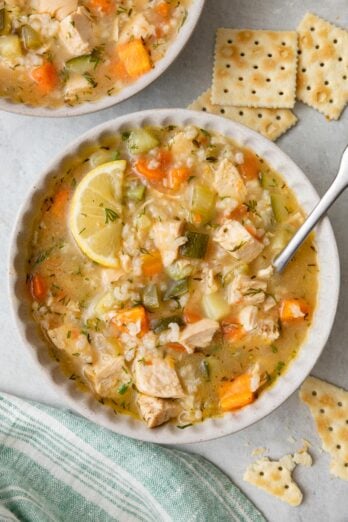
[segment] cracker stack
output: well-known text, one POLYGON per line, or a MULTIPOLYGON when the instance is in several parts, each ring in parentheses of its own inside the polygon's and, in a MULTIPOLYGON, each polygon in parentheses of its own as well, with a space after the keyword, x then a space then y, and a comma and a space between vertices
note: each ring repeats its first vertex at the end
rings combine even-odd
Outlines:
POLYGON ((217 30, 212 88, 205 92, 188 107, 194 110, 201 110, 221 115, 250 127, 272 140, 276 139, 296 123, 297 119, 290 109, 295 106, 296 96, 300 100, 323 113, 329 119, 338 119, 348 101, 348 32, 338 28, 312 14, 307 14, 300 24, 297 32, 291 31, 242 30, 221 28, 217 30))

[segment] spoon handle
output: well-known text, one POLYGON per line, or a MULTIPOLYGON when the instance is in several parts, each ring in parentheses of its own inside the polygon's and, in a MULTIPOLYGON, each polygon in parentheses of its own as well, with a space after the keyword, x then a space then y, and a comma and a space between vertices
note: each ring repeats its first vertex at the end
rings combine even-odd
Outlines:
POLYGON ((348 145, 343 153, 338 173, 332 184, 323 197, 317 205, 280 254, 275 259, 273 262, 274 267, 277 272, 281 272, 318 222, 341 194, 348 187, 348 145))

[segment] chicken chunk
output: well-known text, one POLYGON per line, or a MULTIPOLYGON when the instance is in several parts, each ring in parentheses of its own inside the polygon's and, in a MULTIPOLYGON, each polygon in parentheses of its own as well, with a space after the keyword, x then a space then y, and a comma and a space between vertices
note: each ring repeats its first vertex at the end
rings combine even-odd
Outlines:
POLYGON ((267 344, 271 344, 274 341, 279 338, 280 333, 279 330, 279 326, 276 322, 271 319, 264 319, 259 322, 256 331, 257 335, 267 344))
POLYGON ((194 323, 190 324, 184 328, 180 335, 179 342, 184 346, 188 353, 193 353, 196 348, 204 348, 208 346, 219 327, 219 323, 214 320, 205 318, 198 321, 194 323))
POLYGON ((93 49, 93 25, 87 10, 83 7, 78 7, 78 9, 68 16, 63 19, 60 23, 60 39, 71 56, 78 56, 87 53, 93 49))
POLYGON ((64 91, 64 95, 65 101, 74 101, 80 95, 88 93, 92 90, 92 86, 90 82, 83 76, 79 74, 71 74, 65 85, 64 91))
POLYGON ((52 16, 55 16, 59 20, 61 20, 77 10, 78 4, 78 0, 31 0, 31 5, 37 12, 42 13, 48 13, 52 16))
POLYGON ((133 17, 129 20, 123 28, 119 36, 119 43, 125 43, 134 38, 139 39, 145 39, 155 35, 155 26, 150 24, 142 13, 138 13, 133 17))
POLYGON ((153 357, 148 362, 138 358, 134 361, 134 367, 135 383, 139 392, 159 398, 180 398, 184 396, 184 392, 175 369, 169 360, 157 357, 153 357))
POLYGON ((229 304, 237 304, 242 302, 249 305, 254 305, 262 303, 265 299, 267 287, 267 282, 259 279, 251 279, 248 275, 238 274, 227 287, 227 299, 229 304))
POLYGON ((246 188, 244 183, 237 169, 232 162, 225 158, 220 164, 218 168, 215 173, 214 183, 214 187, 220 197, 225 198, 231 198, 235 200, 240 204, 244 202, 246 195, 246 188))
POLYGON ((186 238, 181 236, 180 235, 182 228, 182 222, 174 220, 161 222, 155 224, 152 228, 152 237, 156 247, 160 252, 163 264, 166 267, 172 264, 176 259, 178 255, 178 250, 180 246, 186 242, 186 238))
POLYGON ((239 320, 245 331, 248 332, 252 331, 257 325, 257 317, 258 311, 257 307, 253 305, 249 305, 241 310, 239 314, 239 320))
POLYGON ((139 408, 141 415, 149 428, 153 428, 158 426, 166 422, 171 418, 177 416, 178 407, 175 402, 171 400, 158 398, 149 396, 142 394, 137 394, 137 404, 139 408))
POLYGON ((130 384, 131 379, 129 374, 125 369, 123 356, 112 356, 105 354, 103 354, 97 364, 95 364, 86 368, 84 373, 94 391, 102 397, 114 397, 118 390, 121 386, 130 384))
POLYGON ((214 241, 216 242, 236 259, 241 260, 248 263, 254 260, 262 251, 264 247, 263 244, 258 241, 250 234, 246 228, 237 221, 233 220, 226 220, 216 231, 213 237, 214 241))

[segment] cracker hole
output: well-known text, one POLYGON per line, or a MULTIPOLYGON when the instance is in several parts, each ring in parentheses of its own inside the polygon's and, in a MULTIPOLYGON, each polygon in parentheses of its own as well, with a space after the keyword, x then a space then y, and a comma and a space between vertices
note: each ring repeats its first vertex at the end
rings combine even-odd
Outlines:
POLYGON ((303 52, 299 49, 298 51, 298 55, 301 55, 302 53, 303 52))
POLYGON ((238 79, 239 81, 243 81, 243 77, 239 77, 238 79))
POLYGON ((319 49, 321 47, 317 44, 315 47, 315 49, 319 49))
POLYGON ((306 68, 302 68, 302 72, 305 73, 306 72, 306 68))
POLYGON ((316 28, 312 27, 311 26, 310 31, 314 32, 316 30, 314 29, 316 28))
POLYGON ((286 42, 281 42, 282 47, 283 46, 286 46, 286 42))
POLYGON ((280 70, 285 70, 285 67, 283 66, 279 67, 282 69, 280 70))
POLYGON ((267 77, 266 82, 271 82, 271 80, 272 79, 268 78, 267 77))
POLYGON ((320 63, 320 67, 324 67, 325 64, 322 62, 320 63))
POLYGON ((258 115, 258 118, 262 118, 262 114, 260 112, 258 115))
POLYGON ((244 51, 243 53, 242 51, 240 54, 241 57, 244 57, 245 55, 244 51))
POLYGON ((276 117, 277 120, 281 120, 281 116, 279 115, 277 116, 276 117))
POLYGON ((338 42, 337 38, 336 40, 335 38, 333 41, 334 44, 337 44, 338 42))
POLYGON ((340 407, 344 406, 343 405, 341 401, 340 401, 336 403, 338 404, 337 405, 340 407))
POLYGON ((224 114, 225 112, 224 108, 223 110, 222 108, 220 111, 221 114, 224 114))
POLYGON ((273 55, 270 53, 266 55, 269 57, 270 59, 273 55))
POLYGON ((251 91, 252 94, 256 94, 256 91, 254 90, 251 91))
POLYGON ((255 46, 256 45, 259 45, 259 41, 254 41, 255 46))
MULTIPOLYGON (((311 90, 311 87, 309 85, 305 88, 309 91, 311 90)), ((315 396, 317 395, 316 392, 312 392, 312 395, 315 396)))
POLYGON ((287 489, 289 488, 289 485, 285 485, 284 488, 287 489))
POLYGON ((346 77, 348 76, 344 75, 343 74, 342 79, 346 80, 348 78, 346 77))
POLYGON ((227 41, 228 44, 232 44, 233 42, 233 40, 229 39, 227 41))
POLYGON ((339 444, 337 444, 336 447, 337 449, 341 449, 341 445, 339 444))
MULTIPOLYGON (((239 113, 240 116, 243 116, 244 114, 243 110, 242 112, 241 110, 239 113)), ((347 422, 348 424, 348 421, 347 422)))
POLYGON ((283 96, 284 94, 283 90, 282 92, 281 90, 279 93, 280 96, 283 96))
POLYGON ((230 64, 226 64, 226 68, 230 68, 231 67, 230 64))
MULTIPOLYGON (((314 389, 312 392, 312 396, 316 396, 317 394, 317 393, 314 389)), ((308 90, 308 87, 307 88, 308 90)))
POLYGON ((326 80, 324 83, 325 85, 329 85, 329 81, 326 80))
POLYGON ((328 429, 331 433, 333 431, 333 427, 329 426, 328 429))
POLYGON ((344 467, 348 467, 348 463, 346 462, 344 465, 344 467))
POLYGON ((224 91, 224 93, 228 93, 229 92, 228 89, 225 88, 224 91))
POLYGON ((207 111, 206 107, 202 107, 202 111, 206 112, 207 111))
POLYGON ((258 69, 258 66, 256 65, 253 66, 254 69, 258 69))
POLYGON ((329 102, 330 103, 332 104, 333 103, 333 99, 330 99, 329 102))
POLYGON ((280 471, 284 470, 283 469, 282 466, 279 466, 278 469, 280 471))
POLYGON ((339 57, 338 60, 339 61, 341 62, 343 59, 342 57, 339 57))
POLYGON ((260 471, 259 474, 260 476, 264 476, 264 472, 262 471, 260 471))
POLYGON ((321 414, 324 414, 325 412, 325 410, 321 408, 320 410, 319 410, 321 414))

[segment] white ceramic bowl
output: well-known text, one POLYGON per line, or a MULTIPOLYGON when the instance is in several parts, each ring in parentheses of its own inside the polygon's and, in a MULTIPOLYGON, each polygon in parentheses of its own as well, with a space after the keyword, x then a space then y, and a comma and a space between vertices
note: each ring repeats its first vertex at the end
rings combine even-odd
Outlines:
POLYGON ((188 9, 188 16, 183 26, 179 32, 176 38, 169 47, 164 57, 156 63, 154 68, 148 73, 142 76, 113 96, 105 96, 92 102, 86 102, 72 107, 68 106, 64 106, 57 108, 37 107, 26 104, 15 103, 8 99, 0 97, 0 110, 31 116, 46 117, 66 117, 82 115, 98 111, 112 106, 129 98, 145 88, 155 80, 171 65, 187 43, 197 24, 200 16, 203 9, 205 0, 192 0, 192 4, 188 9))
POLYGON ((141 422, 124 415, 115 416, 111 409, 102 406, 89 394, 76 391, 74 384, 61 374, 58 364, 48 354, 47 345, 43 340, 31 315, 29 298, 25 283, 25 262, 27 255, 27 243, 31 233, 31 222, 40 202, 47 192, 52 176, 58 175, 63 160, 76 154, 83 145, 97 141, 100 136, 112 132, 117 133, 133 127, 145 125, 194 124, 201 128, 222 133, 256 152, 284 177, 287 183, 296 194, 300 203, 308 213, 319 200, 316 192, 304 174, 275 144, 248 128, 218 116, 180 109, 165 109, 139 112, 117 118, 98 126, 84 134, 55 159, 42 174, 37 186, 33 187, 27 197, 16 224, 10 256, 10 293, 18 329, 28 350, 34 355, 38 369, 43 370, 73 410, 93 421, 116 432, 135 438, 160 443, 183 443, 203 441, 233 433, 246 427, 270 413, 289 397, 299 386, 312 369, 324 347, 333 323, 339 294, 339 263, 336 242, 329 222, 326 217, 317 228, 316 237, 320 269, 319 276, 318 302, 309 334, 298 355, 283 376, 278 379, 273 387, 265 391, 256 402, 234 413, 227 413, 223 417, 210 419, 181 431, 170 423, 151 431, 141 422))

